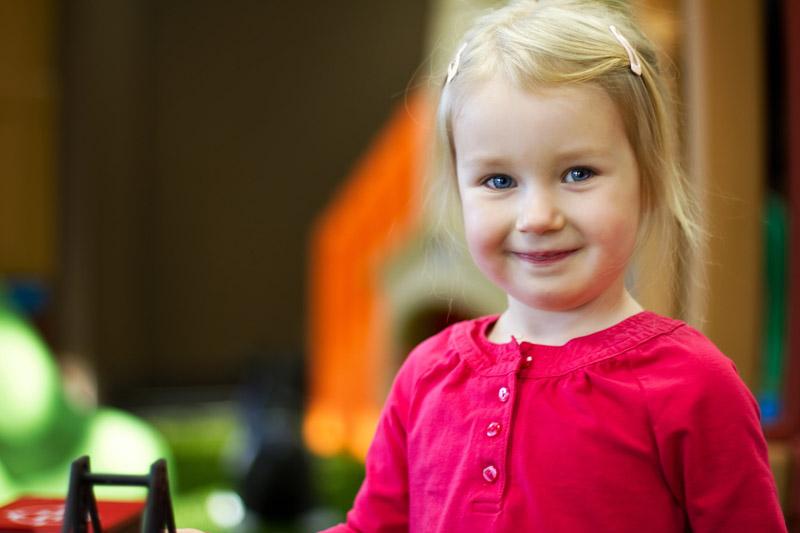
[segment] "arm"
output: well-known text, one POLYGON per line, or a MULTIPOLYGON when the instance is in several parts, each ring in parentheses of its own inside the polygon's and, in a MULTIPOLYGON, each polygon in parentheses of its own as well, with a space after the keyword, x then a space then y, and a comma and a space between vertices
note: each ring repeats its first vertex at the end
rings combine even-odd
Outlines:
POLYGON ((653 421, 662 469, 675 497, 684 506, 692 531, 699 533, 712 532, 741 533, 757 531, 765 533, 782 532, 786 530, 767 456, 767 448, 761 427, 758 407, 751 393, 738 376, 732 362, 720 354, 700 361, 697 365, 678 366, 679 373, 652 389, 654 402, 653 421))

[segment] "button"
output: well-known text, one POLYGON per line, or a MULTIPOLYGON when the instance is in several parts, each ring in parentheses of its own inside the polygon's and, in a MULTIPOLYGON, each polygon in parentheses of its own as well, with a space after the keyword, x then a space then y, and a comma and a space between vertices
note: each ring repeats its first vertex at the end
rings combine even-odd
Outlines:
POLYGON ((532 364, 533 360, 533 356, 529 355, 523 359, 522 364, 523 367, 528 367, 532 364))
POLYGON ((498 397, 501 402, 505 402, 509 399, 510 393, 508 388, 504 386, 498 390, 498 397))
POLYGON ((483 469, 482 473, 484 480, 490 483, 494 483, 496 481, 498 474, 497 469, 493 465, 489 465, 483 469))
POLYGON ((487 426, 486 431, 486 435, 489 437, 494 437, 498 435, 500 431, 501 427, 501 424, 497 422, 492 422, 487 426))

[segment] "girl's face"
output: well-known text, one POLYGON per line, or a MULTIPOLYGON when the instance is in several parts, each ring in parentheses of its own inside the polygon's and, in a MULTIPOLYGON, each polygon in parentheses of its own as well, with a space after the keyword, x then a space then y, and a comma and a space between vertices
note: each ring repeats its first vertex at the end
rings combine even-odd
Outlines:
POLYGON ((549 87, 527 92, 497 78, 479 85, 469 94, 452 120, 458 182, 468 246, 478 268, 512 298, 531 308, 552 311, 570 311, 602 297, 613 299, 624 294, 624 272, 636 242, 640 209, 640 196, 638 167, 621 118, 612 100, 603 89, 592 85, 549 87))

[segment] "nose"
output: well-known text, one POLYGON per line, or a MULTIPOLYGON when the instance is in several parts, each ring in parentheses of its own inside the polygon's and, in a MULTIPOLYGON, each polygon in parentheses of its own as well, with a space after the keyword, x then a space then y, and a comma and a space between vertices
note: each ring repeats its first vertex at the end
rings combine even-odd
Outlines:
POLYGON ((565 224, 565 217, 556 197, 553 192, 537 188, 521 198, 516 224, 516 229, 521 232, 542 234, 562 229, 565 224))

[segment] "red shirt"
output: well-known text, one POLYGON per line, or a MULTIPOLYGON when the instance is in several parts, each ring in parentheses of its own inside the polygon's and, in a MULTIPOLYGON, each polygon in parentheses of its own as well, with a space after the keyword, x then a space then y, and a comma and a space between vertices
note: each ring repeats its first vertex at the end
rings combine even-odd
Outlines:
POLYGON ((707 338, 684 323, 645 311, 609 328, 556 346, 521 343, 493 344, 484 334, 497 317, 485 317, 456 324, 422 343, 409 356, 395 379, 367 458, 366 478, 344 523, 329 532, 485 532, 494 531, 576 533, 596 532, 675 533, 685 532, 766 533, 786 531, 769 465, 756 402, 737 374, 734 365, 707 338))

